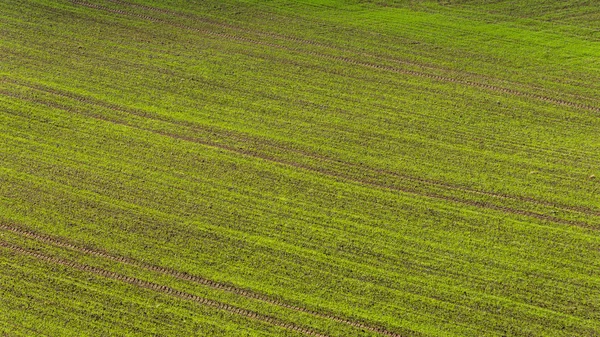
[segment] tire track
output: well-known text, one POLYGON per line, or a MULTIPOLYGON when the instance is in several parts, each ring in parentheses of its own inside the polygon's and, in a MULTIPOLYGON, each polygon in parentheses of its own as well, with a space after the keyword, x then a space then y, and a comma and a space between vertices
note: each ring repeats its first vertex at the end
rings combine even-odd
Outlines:
POLYGON ((403 336, 380 327, 374 326, 351 320, 330 314, 316 311, 295 305, 283 302, 260 293, 254 292, 250 290, 219 282, 198 276, 179 271, 142 262, 134 259, 121 256, 113 255, 101 250, 82 247, 47 235, 43 235, 15 226, 8 225, 0 222, 0 229, 14 233, 34 240, 86 254, 101 257, 113 261, 129 265, 176 278, 180 280, 187 281, 232 293, 248 298, 258 300, 273 305, 312 315, 316 317, 328 319, 356 328, 363 329, 383 335, 393 337, 403 337, 403 336))
MULTIPOLYGON (((358 326, 358 325, 354 327, 360 328, 364 330, 367 330, 378 333, 382 335, 389 336, 394 336, 401 337, 402 335, 395 333, 386 332, 385 330, 381 331, 376 331, 371 329, 367 326, 358 326)), ((448 300, 434 295, 427 295, 433 299, 445 302, 448 300)), ((61 240, 58 240, 58 246, 65 247, 64 245, 61 245, 65 242, 61 240)), ((324 318, 328 318, 330 317, 323 316, 319 316, 324 318)), ((338 321, 336 322, 345 323, 342 321, 338 321)), ((553 280, 557 279, 551 278, 549 279, 553 280)), ((6 225, 1 226, 5 228, 6 225)), ((17 230, 22 230, 19 228, 17 228, 17 230)), ((450 272, 450 274, 455 274, 452 272, 450 272)), ((286 307, 292 309, 294 309, 291 307, 286 307)), ((122 257, 119 257, 119 262, 121 258, 122 257)), ((499 286, 502 283, 498 283, 499 286)))
MULTIPOLYGON (((303 44, 316 46, 347 53, 356 54, 385 61, 434 70, 436 71, 457 72, 462 75, 473 77, 477 77, 503 81, 509 81, 483 75, 433 66, 399 59, 387 56, 371 54, 364 52, 357 52, 328 44, 300 38, 293 36, 285 35, 269 32, 252 30, 251 33, 255 35, 286 40, 303 44)), ((177 16, 183 18, 210 24, 218 27, 235 30, 239 32, 248 32, 249 30, 238 26, 200 17, 196 15, 186 14, 171 10, 145 5, 128 2, 120 0, 106 0, 108 1, 125 6, 143 9, 169 15, 177 16)), ((529 89, 540 90, 545 90, 542 88, 516 82, 507 84, 515 84, 528 87, 529 89)), ((586 97, 574 94, 566 93, 566 95, 571 96, 577 99, 582 99, 595 100, 595 98, 586 97)))
MULTIPOLYGON (((107 1, 125 6, 132 7, 174 16, 204 23, 223 28, 235 30, 241 32, 250 32, 255 35, 276 38, 308 45, 311 45, 344 52, 351 52, 348 50, 333 46, 332 45, 311 40, 304 39, 292 36, 284 35, 270 32, 251 30, 242 28, 242 27, 217 21, 217 20, 210 19, 197 16, 151 6, 117 0, 107 0, 107 1)), ((425 67, 425 66, 413 63, 395 59, 388 59, 386 60, 425 67)), ((361 55, 374 57, 378 57, 378 56, 365 53, 361 53, 361 55)))
MULTIPOLYGON (((292 152, 310 159, 354 168, 360 170, 398 178, 402 181, 407 181, 436 187, 452 191, 457 191, 504 200, 523 202, 554 208, 565 211, 575 212, 591 216, 600 216, 600 211, 581 206, 567 205, 529 197, 473 189, 439 181, 411 176, 388 170, 369 167, 359 164, 347 162, 288 147, 265 140, 258 140, 268 146, 286 152, 292 152)), ((124 108, 117 105, 108 103, 37 85, 29 85, 7 79, 2 80, 55 95, 75 100, 82 103, 89 104, 140 117, 192 128, 193 130, 208 133, 220 133, 239 141, 248 142, 248 138, 229 131, 223 132, 213 128, 199 127, 196 123, 191 123, 174 121, 168 118, 162 118, 137 109, 124 108)), ((408 190, 397 187, 379 184, 322 168, 288 161, 259 152, 231 146, 220 143, 175 134, 163 131, 143 128, 143 130, 174 138, 200 143, 204 145, 218 148, 286 165, 322 173, 326 175, 355 181, 388 189, 399 189, 404 192, 417 193, 414 189, 408 190)), ((98 114, 92 114, 86 113, 87 116, 109 122, 139 128, 132 124, 98 114)), ((71 112, 75 112, 73 110, 55 103, 39 101, 35 102, 71 112)), ((0 93, 24 100, 33 100, 20 95, 16 95, 0 89, 0 93)), ((535 217, 546 220, 559 218, 552 217, 530 212, 535 217)), ((584 222, 572 222, 564 221, 582 226, 584 222)), ((470 205, 480 205, 480 202, 471 201, 470 205)), ((457 198, 449 197, 449 200, 457 201, 457 198)), ((495 209, 503 209, 502 205, 495 209)), ((435 195, 422 194, 431 197, 435 195)))
MULTIPOLYGON (((585 156, 589 154, 583 153, 579 154, 567 153, 560 151, 555 150, 531 145, 524 144, 505 139, 500 140, 495 138, 491 138, 487 137, 493 142, 497 142, 509 144, 512 146, 526 148, 530 148, 537 151, 542 151, 549 152, 553 154, 558 157, 565 157, 572 158, 576 157, 575 159, 579 160, 578 156, 585 156)), ((239 30, 239 27, 225 24, 211 23, 220 26, 239 30)), ((159 12, 168 13, 181 16, 186 17, 180 13, 157 9, 159 12)), ((151 10, 152 7, 141 5, 133 4, 129 4, 135 7, 146 8, 144 9, 151 10)), ((458 131, 454 131, 453 133, 466 136, 468 139, 468 133, 458 131)), ((106 0, 125 5, 127 5, 127 3, 119 0, 106 0)), ((121 13, 121 12, 125 15, 138 15, 136 14, 128 13, 123 11, 115 10, 121 13)), ((271 36, 280 37, 279 35, 275 34, 270 34, 264 33, 263 35, 267 36, 271 36)), ((214 33, 207 30, 201 30, 201 31, 209 34, 214 33)), ((198 29, 190 27, 185 26, 187 29, 198 30, 198 29)), ((164 20, 152 18, 153 19, 160 22, 164 22, 164 20)), ((322 46, 335 49, 335 47, 324 45, 322 46)), ((299 39, 300 41, 309 42, 311 41, 299 39)), ((171 72, 170 71, 170 75, 177 76, 171 72)), ((151 18, 148 15, 144 17, 151 18)), ((284 35, 280 38, 286 38, 284 35)), ((93 8, 101 7, 102 6, 97 6, 93 8)), ((273 45, 271 46, 277 47, 277 45, 273 45)), ((295 38, 289 37, 293 40, 295 38)), ((287 47, 280 46, 280 47, 287 48, 287 47)), ((106 10, 112 10, 111 8, 106 10)), ((263 34, 261 33, 255 33, 258 34, 263 34)))
MULTIPOLYGON (((585 156, 589 155, 585 153, 577 154, 566 152, 545 148, 538 146, 529 145, 516 142, 506 139, 502 139, 490 138, 488 137, 490 141, 509 144, 511 146, 523 148, 530 148, 536 151, 544 152, 548 152, 555 155, 557 157, 561 157, 574 158, 579 160, 579 156, 585 156)), ((468 133, 459 131, 452 131, 456 134, 464 137, 469 138, 468 133)), ((107 0, 110 1, 125 4, 125 2, 120 2, 117 0, 107 0)), ((228 27, 230 25, 224 25, 228 27)), ((195 29, 194 27, 189 29, 195 29)), ((144 7, 149 7, 147 6, 141 6, 144 7)), ((485 137, 481 139, 486 139, 485 137)), ((480 139, 478 138, 473 140, 480 139)))
POLYGON ((221 302, 212 300, 188 293, 166 286, 123 275, 96 267, 77 263, 45 255, 22 248, 4 241, 0 241, 0 246, 14 251, 21 254, 31 256, 46 262, 64 266, 123 282, 142 288, 148 289, 183 299, 195 302, 202 305, 235 314, 266 323, 293 331, 316 337, 329 337, 329 336, 295 324, 282 321, 276 318, 258 313, 221 302))
POLYGON ((133 13, 117 9, 113 9, 94 4, 72 0, 73 4, 117 14, 136 17, 153 22, 160 23, 183 29, 200 33, 248 43, 258 45, 309 55, 331 60, 378 70, 424 78, 441 82, 454 83, 487 90, 493 92, 528 98, 552 104, 596 112, 600 112, 600 107, 591 106, 586 104, 576 103, 546 96, 505 88, 493 85, 464 80, 438 75, 421 72, 368 62, 355 60, 348 57, 332 55, 289 47, 225 33, 216 32, 206 29, 201 29, 180 24, 142 14, 133 13))
MULTIPOLYGON (((540 154, 544 152, 556 158, 564 159, 570 161, 579 161, 583 158, 587 158, 592 154, 582 151, 563 151, 529 144, 525 144, 505 138, 499 138, 487 135, 481 135, 473 138, 467 126, 467 130, 449 129, 444 131, 460 139, 468 140, 472 142, 481 142, 486 141, 486 146, 502 149, 507 149, 512 148, 533 151, 540 154)), ((209 81, 203 81, 180 74, 171 70, 155 66, 150 66, 127 62, 120 60, 102 58, 97 54, 92 56, 97 59, 101 59, 112 64, 118 64, 122 66, 128 65, 137 69, 141 69, 189 81, 198 82, 205 85, 240 93, 246 95, 253 95, 275 101, 283 101, 301 106, 311 106, 315 108, 322 108, 319 104, 312 102, 299 99, 291 99, 280 95, 266 94, 262 92, 253 92, 249 90, 244 90, 235 87, 209 81)), ((416 115, 426 119, 434 119, 455 125, 456 121, 446 118, 411 112, 410 115, 416 115)), ((391 106, 377 104, 373 107, 390 112, 396 113, 399 112, 391 106)), ((332 108, 335 112, 346 116, 348 112, 340 108, 332 108)), ((267 58, 269 60, 275 62, 282 62, 282 60, 267 58)), ((293 64, 299 66, 307 66, 300 63, 294 62, 293 64)), ((329 72, 324 68, 318 68, 319 71, 329 72)), ((355 80, 360 80, 360 77, 350 77, 355 80)), ((0 81, 6 82, 6 78, 0 78, 0 81)), ((246 54, 252 58, 256 55, 246 54)), ((19 85, 26 86, 26 84, 18 83, 19 85)), ((557 118, 555 122, 561 122, 557 118)), ((349 76, 346 73, 342 76, 349 76)), ((44 90, 38 87, 37 90, 44 90)), ((343 74, 336 73, 338 76, 343 74)))
MULTIPOLYGON (((454 130, 446 130, 446 132, 453 135, 473 142, 480 141, 487 141, 486 146, 491 147, 496 147, 500 149, 517 148, 524 149, 525 151, 530 150, 541 153, 545 152, 557 158, 565 158, 570 161, 579 161, 583 158, 588 158, 591 154, 583 151, 569 152, 528 144, 521 143, 507 139, 503 139, 492 137, 488 135, 475 137, 471 137, 470 131, 454 130)), ((161 74, 202 83, 207 85, 238 92, 248 95, 253 93, 251 91, 243 90, 230 86, 221 85, 210 82, 199 81, 166 69, 158 67, 147 67, 143 70, 155 71, 161 74)), ((320 105, 308 101, 291 99, 281 96, 267 95, 259 92, 254 94, 267 99, 285 101, 303 106, 309 105, 320 108, 320 105)), ((448 118, 442 118, 413 112, 412 114, 416 115, 429 119, 433 118, 448 123, 456 123, 448 118)), ((382 105, 377 105, 377 108, 390 111, 394 111, 393 107, 382 105)), ((343 109, 335 108, 335 111, 344 115, 347 113, 343 109)), ((0 78, 0 81, 6 82, 6 78, 0 78)), ((133 64, 134 67, 140 67, 140 64, 133 64)), ((110 60, 114 63, 117 60, 110 60)), ((27 86, 21 83, 18 85, 27 86)), ((561 122, 559 119, 555 121, 561 122)), ((325 71, 325 69, 319 69, 325 71)))
MULTIPOLYGON (((381 189, 396 191, 418 196, 461 204, 481 208, 499 211, 509 214, 520 215, 560 224, 570 225, 593 230, 600 230, 597 226, 581 221, 564 219, 535 212, 498 205, 480 201, 464 199, 452 196, 424 191, 409 187, 383 184, 376 181, 355 177, 351 175, 322 167, 310 165, 289 161, 263 153, 197 138, 149 128, 144 128, 125 122, 108 118, 104 116, 95 114, 85 114, 86 116, 112 123, 122 125, 172 138, 199 144, 206 146, 265 160, 275 163, 321 174, 332 178, 374 187, 381 189)), ((488 192, 479 191, 479 194, 502 199, 511 199, 519 201, 515 197, 488 192)), ((469 189, 435 182, 441 187, 451 190, 475 193, 469 189)), ((415 177, 409 177, 412 181, 430 184, 429 180, 415 177)), ((0 89, 0 94, 7 94, 12 97, 28 100, 22 96, 8 93, 0 89)), ((54 103, 46 104, 45 102, 32 100, 38 103, 62 109, 65 109, 54 103)), ((579 208, 569 205, 566 209, 581 212, 579 208)), ((593 212, 583 214, 597 215, 594 210, 593 212)), ((351 166, 362 167, 357 164, 347 164, 351 166)), ((529 201, 524 196, 521 201, 529 201)), ((553 204, 548 203, 556 208, 561 208, 553 204)), ((69 108, 64 111, 74 112, 69 108)), ((87 103, 87 99, 80 101, 87 103)), ((402 178, 402 174, 397 177, 402 178)))

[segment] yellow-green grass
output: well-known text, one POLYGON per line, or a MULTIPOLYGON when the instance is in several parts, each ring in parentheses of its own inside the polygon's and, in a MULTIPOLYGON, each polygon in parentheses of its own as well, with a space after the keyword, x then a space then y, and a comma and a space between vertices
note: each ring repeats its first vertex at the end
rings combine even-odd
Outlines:
POLYGON ((592 336, 600 333, 600 200, 599 119, 597 46, 590 42, 587 25, 560 20, 552 25, 514 4, 520 15, 498 14, 498 4, 372 3, 333 1, 216 1, 190 2, 112 1, 78 2, 37 0, 25 3, 4 0, 0 18, 0 209, 3 274, 0 278, 6 311, 0 312, 0 332, 10 335, 301 335, 285 323, 329 336, 365 335, 434 336, 592 336), (39 258, 29 251, 99 268, 275 318, 277 324, 193 301, 39 258), (159 267, 227 285, 225 290, 183 280, 159 267), (51 294, 45 305, 40 294, 51 294))

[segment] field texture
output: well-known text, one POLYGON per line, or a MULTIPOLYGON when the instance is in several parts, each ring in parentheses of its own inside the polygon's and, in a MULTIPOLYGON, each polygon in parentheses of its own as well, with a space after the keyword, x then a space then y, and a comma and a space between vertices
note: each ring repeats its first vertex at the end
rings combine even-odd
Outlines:
POLYGON ((76 0, 0 0, 0 336, 421 336, 600 336, 600 2, 575 0, 468 1, 254 0, 76 0))

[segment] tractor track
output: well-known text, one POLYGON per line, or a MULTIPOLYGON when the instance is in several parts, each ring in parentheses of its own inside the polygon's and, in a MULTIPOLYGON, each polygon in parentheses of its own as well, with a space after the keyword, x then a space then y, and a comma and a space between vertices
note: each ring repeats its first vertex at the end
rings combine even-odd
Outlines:
MULTIPOLYGON (((143 130, 170 137, 198 143, 205 145, 262 159, 273 162, 324 174, 329 176, 357 182, 382 188, 394 190, 462 203, 474 206, 503 210, 513 214, 528 215, 541 219, 556 222, 576 225, 581 227, 594 228, 585 222, 566 220, 533 212, 522 210, 516 210, 508 207, 500 206, 431 193, 422 193, 415 190, 391 185, 386 185, 323 168, 285 160, 262 153, 211 141, 180 135, 158 130, 142 128, 143 130)), ((518 201, 575 212, 591 216, 600 216, 600 211, 579 206, 558 204, 547 201, 524 196, 517 196, 487 191, 478 190, 434 180, 410 176, 388 170, 373 168, 358 164, 346 162, 296 149, 292 149, 270 142, 269 146, 285 151, 293 152, 308 158, 363 170, 367 170, 379 174, 395 177, 401 180, 433 186, 451 191, 457 191, 504 200, 518 201)), ((82 97, 77 95, 35 85, 28 85, 4 79, 6 81, 88 104, 96 105, 122 113, 133 114, 140 117, 148 118, 193 128, 198 131, 205 132, 216 132, 217 130, 199 127, 193 123, 183 123, 179 124, 166 118, 159 118, 143 111, 134 110, 116 105, 82 97)), ((91 115, 87 112, 86 116, 105 121, 137 128, 140 127, 98 114, 91 115)), ((76 112, 69 108, 55 103, 35 100, 35 102, 71 112, 76 112)), ((25 100, 33 100, 22 96, 0 90, 0 94, 6 95, 25 100)), ((248 141, 244 137, 231 132, 225 132, 225 135, 239 140, 248 141)))
POLYGON ((142 262, 126 257, 113 255, 101 250, 82 247, 54 237, 43 235, 27 230, 23 229, 18 226, 11 226, 4 223, 0 223, 0 229, 14 233, 34 240, 86 254, 104 258, 113 261, 129 265, 176 278, 180 280, 187 281, 232 293, 248 298, 258 300, 269 304, 327 319, 353 327, 367 330, 387 336, 394 337, 403 337, 403 336, 379 327, 343 318, 333 315, 312 310, 292 304, 285 303, 267 296, 250 290, 219 282, 183 272, 142 262))
POLYGON ((273 317, 261 314, 218 301, 212 300, 188 293, 166 286, 109 271, 96 267, 77 263, 53 257, 47 256, 0 240, 0 247, 12 250, 23 255, 28 255, 47 262, 94 274, 111 279, 127 283, 142 288, 148 289, 183 299, 195 302, 205 306, 225 311, 252 319, 297 332, 316 337, 329 337, 329 336, 295 324, 285 322, 273 317))
POLYGON ((117 14, 136 17, 149 21, 169 25, 173 27, 179 28, 204 34, 243 42, 258 45, 309 55, 331 60, 378 70, 424 78, 441 82, 454 83, 500 93, 542 101, 547 103, 595 112, 600 112, 600 107, 592 106, 584 104, 572 102, 540 95, 497 86, 449 77, 394 67, 380 64, 355 60, 348 57, 330 55, 313 51, 309 51, 257 40, 225 33, 221 33, 205 29, 201 29, 180 24, 142 14, 133 13, 122 10, 109 8, 98 5, 80 1, 72 0, 73 4, 117 14))
MULTIPOLYGON (((598 230, 597 226, 581 221, 564 219, 535 212, 498 205, 480 201, 464 199, 452 196, 424 191, 410 187, 384 184, 376 181, 359 178, 333 170, 322 167, 293 162, 258 152, 211 141, 154 129, 144 128, 97 114, 84 114, 86 116, 108 122, 127 126, 168 137, 196 143, 207 146, 260 159, 317 173, 333 178, 341 180, 393 191, 397 191, 417 196, 440 200, 449 201, 460 204, 499 211, 510 214, 525 216, 555 223, 575 226, 594 230, 598 230)), ((437 182, 443 189, 474 193, 472 190, 437 182)), ((508 195, 499 195, 495 193, 478 191, 478 194, 503 199, 520 200, 508 195)), ((37 103, 42 104, 72 112, 72 110, 53 103, 48 104, 42 101, 32 100, 37 103)), ((578 207, 570 206, 566 209, 590 215, 598 215, 595 211, 587 213, 583 212, 578 207)), ((0 90, 0 94, 8 95, 20 99, 31 100, 20 95, 13 94, 0 90)), ((412 177, 412 181, 431 184, 430 180, 412 177)), ((357 163, 350 165, 361 168, 357 163)), ((526 197, 519 201, 529 201, 526 197)), ((559 207, 550 203, 555 209, 559 207)), ((402 174, 397 177, 402 178, 402 174)))
MULTIPOLYGON (((485 143, 485 147, 491 147, 504 150, 511 149, 522 149, 525 151, 532 151, 538 154, 546 153, 555 158, 564 159, 570 161, 580 161, 590 156, 590 153, 583 151, 563 151, 530 144, 526 144, 508 139, 494 137, 487 135, 472 136, 472 132, 467 125, 466 130, 452 129, 445 129, 446 132, 458 138, 474 142, 485 143)), ((109 61, 113 64, 132 67, 136 69, 141 69, 189 81, 198 82, 208 86, 214 87, 240 93, 246 95, 253 95, 275 101, 283 101, 301 106, 311 106, 315 108, 323 108, 317 103, 300 99, 292 99, 283 96, 245 90, 235 87, 209 81, 202 81, 195 78, 178 73, 172 70, 152 65, 152 66, 128 62, 112 59, 102 59, 105 61, 109 61)), ((416 115, 426 119, 435 119, 448 123, 455 124, 456 120, 413 112, 408 115, 416 115)), ((4 78, 0 78, 1 82, 9 82, 34 89, 41 90, 49 92, 48 88, 44 88, 40 86, 35 87, 22 83, 18 83, 4 78)), ((388 111, 398 112, 391 106, 377 104, 372 107, 388 111)), ((335 112, 345 116, 348 112, 342 108, 330 107, 335 112)), ((323 68, 319 68, 320 71, 328 72, 344 76, 350 76, 347 74, 342 74, 323 68)), ((278 60, 266 58, 275 62, 283 62, 283 60, 278 60)), ((296 63, 292 64, 299 66, 306 66, 306 64, 296 63)), ((168 120, 172 123, 181 123, 181 121, 168 120)), ((102 58, 98 55, 94 55, 95 58, 102 58)), ((361 78, 355 77, 350 77, 355 80, 361 78)), ((563 122, 557 119, 557 123, 563 122)), ((247 55, 254 57, 257 55, 247 55)), ((198 127, 197 123, 193 127, 198 127)))
MULTIPOLYGON (((53 238, 10 226, 0 224, 0 228, 40 241, 120 262, 207 286, 282 307, 316 316, 388 336, 401 337, 401 335, 382 329, 278 301, 258 293, 163 267, 147 264, 124 257, 110 255, 104 252, 81 247, 53 238)), ((278 163, 321 173, 333 177, 387 189, 397 190, 418 195, 527 216, 554 222, 589 228, 594 228, 586 222, 567 220, 528 211, 414 190, 410 188, 406 188, 381 184, 373 181, 360 179, 346 173, 285 160, 256 152, 167 132, 143 128, 97 114, 90 117, 113 123, 118 123, 169 137, 189 141, 278 163)), ((250 39, 233 35, 208 31, 181 25, 164 20, 76 1, 71 1, 76 4, 130 16, 136 16, 154 22, 158 22, 195 31, 245 42, 298 52, 365 67, 481 88, 496 92, 535 99, 554 104, 592 111, 600 113, 600 108, 496 86, 371 63, 344 57, 297 49, 250 39)), ((50 257, 12 244, 0 241, 0 246, 45 261, 87 272, 166 294, 291 330, 314 336, 328 337, 315 331, 290 323, 283 322, 278 319, 224 303, 204 298, 168 287, 112 272, 95 267, 50 257)), ((404 180, 440 187, 446 189, 488 196, 500 199, 521 201, 579 212, 589 215, 600 216, 600 211, 571 205, 560 205, 544 200, 477 190, 432 180, 404 175, 396 172, 364 166, 278 145, 271 145, 285 151, 295 152, 310 158, 329 162, 397 177, 404 180)), ((158 118, 149 113, 129 108, 47 88, 29 87, 88 104, 92 104, 116 111, 176 124, 178 122, 165 118, 158 118)), ((59 109, 73 111, 68 107, 52 102, 35 101, 59 109)), ((287 37, 293 41, 328 47, 317 42, 287 37)), ((0 90, 0 94, 6 95, 25 100, 32 99, 0 90)), ((233 132, 221 131, 228 136, 243 140, 243 136, 233 132)), ((187 126, 206 131, 200 125, 183 123, 187 126)), ((262 33, 262 35, 284 38, 275 34, 262 33)), ((117 0, 107 0, 117 3, 128 4, 117 0)), ((139 5, 133 5, 148 9, 153 7, 139 5)))
POLYGON ((184 136, 162 131, 142 128, 126 123, 121 123, 113 120, 87 115, 90 117, 113 123, 129 126, 141 130, 158 134, 163 136, 204 145, 206 146, 240 154, 254 158, 258 158, 283 165, 318 173, 332 178, 347 182, 352 182, 387 190, 403 192, 407 194, 439 200, 448 201, 469 206, 499 211, 504 213, 524 216, 559 224, 570 225, 593 230, 599 230, 595 226, 583 221, 569 220, 530 211, 501 206, 479 201, 463 199, 451 196, 427 192, 420 191, 413 188, 397 186, 392 186, 368 180, 345 175, 342 173, 309 165, 285 161, 278 158, 255 152, 215 143, 188 136, 184 136))
MULTIPOLYGON (((557 157, 561 157, 574 158, 579 160, 579 156, 584 156, 588 154, 584 153, 578 154, 575 153, 565 152, 533 145, 529 145, 516 142, 506 139, 487 138, 470 138, 475 141, 478 140, 487 140, 493 142, 504 143, 510 146, 521 148, 529 148, 535 151, 545 152, 549 152, 557 157)), ((160 68, 159 72, 165 74, 172 76, 184 78, 189 79, 184 76, 173 73, 175 72, 160 68)), ((452 132, 460 136, 469 138, 468 132, 456 131, 452 132)), ((234 26, 225 24, 212 23, 219 26, 228 27, 234 29, 240 29, 234 26)), ((135 7, 145 8, 149 10, 154 7, 152 7, 141 5, 133 4, 129 4, 135 7)), ((106 0, 112 2, 119 3, 125 5, 129 3, 118 0, 106 0)), ((289 37, 284 36, 280 36, 276 34, 266 34, 266 33, 262 35, 285 38, 289 37)), ((160 12, 173 14, 177 12, 171 12, 166 10, 156 9, 160 12)), ((116 10, 125 15, 136 15, 138 14, 129 13, 122 11, 116 10)), ((205 30, 200 30, 209 34, 221 34, 205 30)), ((321 46, 326 47, 333 49, 337 49, 335 47, 324 45, 321 46)), ((297 41, 303 41, 306 43, 312 42, 311 41, 300 39, 297 41)), ((165 20, 155 19, 150 17, 146 17, 149 19, 160 20, 158 21, 162 22, 165 20)), ((231 35, 230 38, 242 38, 231 35)), ((260 44, 264 44, 264 43, 252 40, 252 41, 260 44)), ((195 28, 189 27, 187 28, 194 30, 199 30, 195 28)), ((444 77, 449 79, 455 82, 455 79, 444 77)), ((498 87, 503 90, 513 90, 511 89, 506 89, 498 87)), ((178 13, 177 14, 185 17, 185 15, 178 13)), ((296 38, 292 37, 288 38, 295 40, 296 38)), ((355 61, 349 59, 350 63, 355 61)), ((383 107, 386 109, 390 109, 390 107, 383 107)), ((447 119, 440 119, 447 122, 447 119)), ((93 8, 100 7, 95 5, 93 8)), ((408 64, 412 64, 414 63, 406 62, 408 64)), ((273 45, 271 46, 278 47, 277 45, 273 45)), ((284 48, 288 47, 278 46, 284 48)), ((79 3, 76 0, 75 3, 79 3)), ((212 22, 211 20, 206 22, 212 22)), ((111 9, 105 9, 108 10, 113 10, 111 9)), ((302 103, 307 103, 305 102, 299 102, 302 103)), ((231 90, 235 89, 229 88, 231 90)), ((541 96, 537 95, 540 97, 545 97, 541 96)), ((472 82, 478 84, 476 82, 472 82)))
MULTIPOLYGON (((493 138, 478 138, 473 140, 481 139, 496 142, 508 144, 510 146, 525 148, 530 148, 533 150, 553 153, 557 157, 572 157, 586 154, 581 154, 567 153, 562 151, 524 144, 504 139, 502 140, 497 139, 493 138)), ((524 93, 515 90, 496 87, 495 88, 509 92, 513 92, 531 96, 536 96, 544 99, 544 96, 532 94, 524 93)), ((439 77, 442 78, 447 79, 450 81, 464 83, 469 81, 457 80, 452 78, 446 77, 439 77)), ((91 8, 105 9, 103 7, 91 4, 81 3, 82 5, 87 6, 87 5, 94 6, 91 8)), ((124 15, 133 15, 138 16, 137 14, 129 13, 122 11, 114 10, 124 15)), ((164 22, 163 20, 152 18, 148 16, 143 16, 149 20, 164 22)), ((465 132, 453 131, 458 135, 464 136, 469 134, 465 132)), ((491 87, 495 86, 491 86, 474 82, 468 82, 477 85, 491 87)), ((209 34, 221 34, 205 30, 200 30, 209 34)), ((381 66, 374 64, 369 64, 369 66, 376 67, 388 67, 386 66, 381 66)), ((107 0, 110 1, 125 4, 127 3, 121 1, 115 0, 107 0)), ((240 39, 240 37, 236 37, 232 35, 227 35, 232 38, 240 39)), ((287 48, 282 46, 268 44, 274 47, 278 47, 287 48)), ((346 60, 352 63, 357 62, 350 59, 346 60)), ((578 104, 573 102, 562 101, 571 104, 578 104)), ((247 41, 252 41, 261 44, 265 43, 251 40, 247 41)), ((142 7, 149 9, 149 7, 140 5, 142 7)), ((189 27, 189 29, 198 30, 198 29, 189 27)), ((167 72, 171 75, 176 76, 171 72, 167 72)), ((323 54, 322 56, 329 57, 329 56, 323 54)), ((599 110, 597 107, 590 107, 599 110)), ((271 34, 274 36, 279 36, 276 34, 271 34)), ((573 209, 577 211, 581 208, 573 209)), ((111 9, 107 9, 105 10, 114 11, 111 9)), ((230 27, 230 25, 225 25, 223 26, 230 27)), ((392 68, 395 70, 399 70, 400 69, 392 68)), ((75 1, 74 3, 80 3, 75 1)), ((302 41, 308 41, 300 39, 302 41)), ((433 76, 438 76, 436 75, 430 75, 433 76)), ((549 98, 547 99, 554 100, 549 98)))
MULTIPOLYGON (((155 265, 144 262, 131 258, 111 254, 103 250, 96 248, 90 248, 68 242, 66 239, 37 233, 26 229, 19 225, 10 225, 5 222, 0 222, 0 229, 27 238, 43 243, 85 254, 99 257, 116 262, 136 267, 178 279, 210 287, 217 290, 229 292, 251 299, 258 300, 276 306, 308 314, 317 317, 327 319, 356 328, 370 331, 384 336, 397 337, 403 337, 404 335, 373 325, 309 309, 292 304, 286 303, 263 294, 228 284, 207 279, 202 277, 155 265)), ((460 274, 450 271, 444 271, 452 275, 459 276, 460 274)), ((437 269, 426 267, 424 268, 432 271, 437 269)), ((558 281, 557 279, 549 278, 552 280, 558 281)))
MULTIPOLYGON (((419 270, 426 273, 431 273, 448 276, 455 277, 461 277, 465 276, 465 275, 455 271, 446 270, 428 265, 414 264, 410 263, 410 268, 414 270, 419 270)), ((477 282, 490 284, 494 283, 501 284, 490 279, 486 279, 477 277, 470 276, 470 278, 478 280, 477 282)), ((548 278, 545 276, 538 275, 537 277, 545 278, 549 280, 558 281, 560 279, 552 278, 548 278)), ((18 225, 13 225, 18 229, 22 229, 25 227, 18 225)), ((43 193, 47 193, 51 195, 55 195, 50 191, 40 192, 43 193)), ((413 255, 414 258, 419 259, 419 255, 413 255)), ((54 239, 63 240, 62 238, 56 237, 54 239)), ((437 257, 435 260, 442 263, 443 259, 438 261, 437 257)), ((380 255, 377 255, 377 259, 381 257, 380 255)), ((8 220, 7 223, 11 223, 8 220)), ((402 262, 406 264, 406 261, 402 262)))
MULTIPOLYGON (((169 15, 175 16, 200 22, 223 28, 230 29, 240 32, 250 32, 255 35, 260 36, 280 39, 307 45, 311 45, 341 52, 354 54, 381 60, 391 62, 418 67, 422 69, 430 69, 435 71, 456 72, 455 70, 433 66, 395 58, 383 55, 371 54, 364 52, 355 52, 351 50, 328 44, 296 37, 269 32, 253 30, 249 30, 238 26, 200 17, 196 15, 186 14, 171 10, 119 0, 107 0, 107 1, 125 6, 137 8, 169 15)), ((458 74, 473 77, 478 77, 482 79, 491 79, 495 80, 506 81, 501 79, 478 74, 471 73, 464 71, 458 71, 458 74)), ((506 83, 509 84, 515 84, 527 87, 534 90, 545 90, 542 88, 520 83, 506 83)), ((570 96, 576 99, 583 99, 596 100, 596 99, 573 94, 565 93, 570 96)))
MULTIPOLYGON (((131 7, 139 8, 164 14, 177 16, 183 18, 197 21, 219 27, 239 31, 246 31, 245 29, 238 26, 196 16, 188 15, 178 12, 160 8, 117 0, 107 0, 107 1, 126 6, 131 7)), ((333 49, 341 51, 348 51, 343 49, 334 47, 327 44, 305 39, 273 33, 267 32, 252 31, 253 34, 262 36, 282 39, 294 42, 322 47, 324 48, 333 49)), ((397 60, 399 62, 403 62, 398 60, 397 60)))

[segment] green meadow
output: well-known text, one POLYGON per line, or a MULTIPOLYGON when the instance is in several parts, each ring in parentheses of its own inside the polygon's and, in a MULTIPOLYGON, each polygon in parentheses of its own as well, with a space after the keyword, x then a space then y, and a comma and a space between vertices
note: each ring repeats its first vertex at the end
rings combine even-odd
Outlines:
POLYGON ((0 0, 0 336, 422 336, 600 336, 600 39, 600 4, 592 1, 365 0, 164 0, 0 0))

